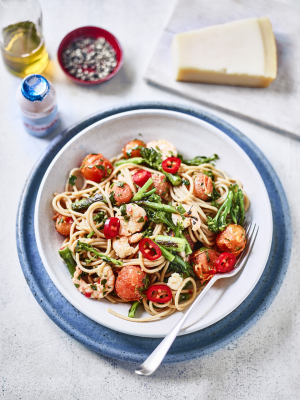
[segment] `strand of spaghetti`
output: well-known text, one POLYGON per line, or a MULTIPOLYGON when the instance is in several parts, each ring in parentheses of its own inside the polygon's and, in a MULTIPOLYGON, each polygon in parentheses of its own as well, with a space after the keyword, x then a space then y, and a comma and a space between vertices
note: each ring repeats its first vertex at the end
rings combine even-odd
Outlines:
POLYGON ((160 271, 165 265, 166 260, 163 256, 159 258, 156 262, 161 262, 161 264, 160 264, 155 268, 152 267, 151 269, 146 268, 144 261, 144 260, 143 256, 141 252, 139 252, 139 265, 140 265, 142 270, 147 273, 151 274, 160 271))
POLYGON ((86 180, 81 173, 81 169, 79 168, 73 168, 69 173, 69 177, 66 183, 65 187, 65 191, 69 191, 71 186, 72 190, 72 191, 77 192, 81 190, 84 190, 87 185, 86 180), (78 189, 76 185, 76 181, 75 181, 73 186, 69 183, 69 179, 71 176, 75 176, 78 179, 79 176, 82 180, 83 178, 83 184, 81 189, 78 189))
POLYGON ((197 288, 196 283, 194 279, 190 277, 189 277, 185 279, 184 279, 180 286, 177 290, 175 297, 175 305, 178 311, 182 311, 183 310, 194 301, 197 296, 197 288), (190 299, 189 299, 182 304, 179 304, 180 295, 181 291, 183 288, 188 282, 191 282, 193 286, 193 293, 190 299))
POLYGON ((122 319, 132 322, 149 322, 160 319, 163 317, 167 316, 169 313, 169 311, 162 312, 162 313, 156 316, 154 316, 143 318, 131 318, 118 313, 109 308, 108 309, 107 311, 113 315, 122 319))
POLYGON ((165 275, 168 269, 170 263, 171 262, 167 261, 162 271, 161 272, 160 277, 160 281, 164 282, 165 275))

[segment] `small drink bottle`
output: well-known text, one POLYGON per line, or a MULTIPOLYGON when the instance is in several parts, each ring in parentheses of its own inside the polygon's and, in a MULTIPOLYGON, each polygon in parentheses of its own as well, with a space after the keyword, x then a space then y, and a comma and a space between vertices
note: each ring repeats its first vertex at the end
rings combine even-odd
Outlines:
POLYGON ((45 78, 40 75, 33 74, 28 76, 24 79, 17 92, 17 101, 20 107, 22 119, 26 130, 31 134, 37 137, 46 137, 55 129, 59 122, 59 118, 56 101, 56 92, 53 85, 45 78))

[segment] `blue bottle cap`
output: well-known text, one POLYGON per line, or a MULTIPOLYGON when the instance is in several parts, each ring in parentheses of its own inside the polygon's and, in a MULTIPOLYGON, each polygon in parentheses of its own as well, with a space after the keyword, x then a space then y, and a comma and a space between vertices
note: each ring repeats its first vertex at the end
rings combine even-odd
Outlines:
POLYGON ((23 81, 21 87, 21 91, 24 97, 29 100, 33 102, 34 101, 42 101, 48 94, 50 90, 50 86, 49 83, 43 76, 35 74, 31 74, 26 77, 23 81))

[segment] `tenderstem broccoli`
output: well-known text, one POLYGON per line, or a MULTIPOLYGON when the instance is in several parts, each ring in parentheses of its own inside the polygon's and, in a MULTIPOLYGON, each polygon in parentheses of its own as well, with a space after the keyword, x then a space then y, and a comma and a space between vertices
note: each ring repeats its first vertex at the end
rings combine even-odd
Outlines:
POLYGON ((75 252, 79 253, 85 251, 89 251, 93 253, 102 259, 103 261, 110 262, 116 265, 122 266, 123 264, 123 262, 119 260, 114 259, 104 254, 97 251, 94 247, 87 243, 78 240, 75 247, 75 252))
POLYGON ((133 318, 134 318, 136 312, 138 307, 140 304, 140 302, 139 301, 135 301, 132 305, 130 309, 129 310, 128 317, 133 318))
POLYGON ((236 183, 235 185, 230 185, 228 194, 224 203, 223 203, 215 217, 213 218, 209 216, 207 220, 208 229, 214 233, 218 233, 224 230, 228 224, 232 222, 236 224, 240 224, 243 225, 244 221, 244 209, 243 194, 241 190, 236 183))
POLYGON ((75 271, 76 267, 76 263, 69 248, 70 247, 66 247, 62 249, 58 251, 58 252, 60 256, 64 261, 67 266, 72 277, 74 276, 75 271))

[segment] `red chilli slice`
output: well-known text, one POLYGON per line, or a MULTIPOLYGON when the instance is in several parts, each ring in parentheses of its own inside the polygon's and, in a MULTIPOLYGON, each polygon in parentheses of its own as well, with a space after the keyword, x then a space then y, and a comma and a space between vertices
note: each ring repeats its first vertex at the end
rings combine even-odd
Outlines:
POLYGON ((168 158, 162 162, 162 167, 165 172, 171 173, 175 173, 179 170, 181 163, 181 159, 180 159, 176 157, 170 157, 168 158))
POLYGON ((149 171, 143 170, 139 170, 139 171, 135 173, 132 177, 134 183, 140 187, 141 187, 151 178, 151 174, 149 171))
POLYGON ((163 304, 169 302, 172 298, 172 293, 170 288, 166 285, 151 285, 147 290, 146 295, 148 300, 154 302, 163 304))
POLYGON ((111 239, 117 236, 119 232, 120 226, 120 221, 119 219, 115 217, 112 217, 107 219, 104 225, 104 229, 103 231, 106 239, 111 239))
POLYGON ((162 253, 158 245, 150 239, 148 238, 143 238, 139 243, 139 249, 143 255, 147 260, 154 261, 161 257, 162 255, 162 253))
POLYGON ((218 258, 215 262, 214 265, 217 270, 218 273, 224 273, 232 271, 236 262, 236 258, 235 255, 227 252, 223 252, 218 258))

